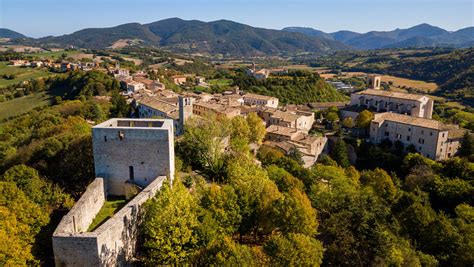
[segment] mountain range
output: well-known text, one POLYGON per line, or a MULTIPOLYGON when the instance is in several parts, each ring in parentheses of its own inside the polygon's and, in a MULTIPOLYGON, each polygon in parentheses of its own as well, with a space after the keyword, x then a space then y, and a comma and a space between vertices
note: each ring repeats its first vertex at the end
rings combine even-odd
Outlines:
POLYGON ((426 24, 421 24, 408 29, 398 29, 391 31, 373 31, 366 33, 360 33, 349 31, 340 31, 332 33, 326 33, 316 29, 300 27, 290 27, 278 30, 259 28, 227 20, 222 20, 207 22, 196 20, 184 20, 177 18, 171 18, 147 24, 130 23, 108 28, 88 28, 73 33, 60 36, 52 36, 35 39, 26 37, 19 33, 6 29, 0 29, 0 37, 11 38, 13 43, 48 46, 73 46, 91 49, 102 49, 137 44, 164 48, 176 52, 211 54, 221 54, 227 56, 250 56, 283 55, 302 53, 325 53, 341 50, 420 47, 442 46, 465 47, 474 46, 474 27, 467 28, 452 32, 426 24))
POLYGON ((372 31, 365 33, 360 33, 348 31, 340 31, 332 33, 328 33, 311 28, 301 27, 289 27, 282 29, 285 31, 302 33, 309 36, 318 37, 330 40, 338 41, 355 48, 365 50, 387 48, 429 47, 445 46, 456 47, 469 47, 473 45, 474 41, 474 27, 465 28, 454 32, 450 32, 438 27, 424 23, 407 29, 396 29, 392 31, 372 31))

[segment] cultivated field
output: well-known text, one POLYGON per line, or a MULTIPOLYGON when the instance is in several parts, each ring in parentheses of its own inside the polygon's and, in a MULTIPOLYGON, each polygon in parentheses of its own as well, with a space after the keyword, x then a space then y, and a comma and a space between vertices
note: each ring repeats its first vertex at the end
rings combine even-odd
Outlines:
POLYGON ((9 85, 21 82, 27 80, 42 77, 49 76, 54 74, 44 69, 40 68, 32 68, 24 67, 8 66, 6 62, 0 62, 0 87, 5 87, 9 85), (13 75, 16 77, 13 79, 5 79, 1 77, 4 75, 13 75))
POLYGON ((408 79, 392 76, 387 75, 383 75, 382 77, 382 81, 385 82, 393 82, 393 87, 400 88, 406 87, 406 88, 410 87, 421 90, 427 93, 430 93, 435 91, 438 87, 436 83, 429 83, 422 81, 408 79))
POLYGON ((1 121, 7 118, 23 114, 28 112, 34 109, 34 108, 51 104, 54 99, 54 96, 47 92, 42 92, 30 95, 18 98, 4 102, 0 102, 0 121, 1 121))

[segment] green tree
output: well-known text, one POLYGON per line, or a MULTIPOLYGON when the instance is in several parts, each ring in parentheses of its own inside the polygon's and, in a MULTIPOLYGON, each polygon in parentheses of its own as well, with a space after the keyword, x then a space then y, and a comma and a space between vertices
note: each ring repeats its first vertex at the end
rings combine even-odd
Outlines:
POLYGON ((311 202, 305 194, 297 189, 291 189, 289 192, 284 194, 282 198, 278 199, 278 203, 275 208, 276 209, 274 219, 276 224, 283 233, 300 233, 309 236, 314 236, 317 231, 318 223, 315 209, 311 206, 311 202))
POLYGON ((252 112, 247 115, 246 121, 250 129, 249 141, 252 143, 255 143, 259 145, 261 144, 265 136, 266 132, 265 125, 262 120, 256 113, 252 112))
POLYGON ((128 116, 130 111, 130 107, 127 103, 125 99, 117 92, 119 91, 113 91, 111 101, 112 105, 110 110, 111 114, 111 117, 124 117, 128 116))
POLYGON ((348 151, 346 143, 341 139, 339 138, 336 142, 333 151, 332 150, 331 156, 339 165, 343 167, 347 167, 350 166, 349 158, 348 155, 348 151))
POLYGON ((187 124, 185 133, 182 139, 177 145, 177 152, 187 165, 193 166, 194 168, 203 170, 209 175, 211 179, 218 180, 223 180, 225 173, 225 166, 227 158, 225 151, 231 131, 230 122, 224 119, 220 120, 213 119, 203 120, 192 118, 187 124))
POLYGON ((200 206, 210 213, 212 218, 218 223, 222 232, 221 234, 228 235, 233 234, 237 229, 241 221, 240 208, 237 202, 238 200, 237 195, 232 187, 228 185, 224 185, 221 187, 216 184, 212 184, 205 188, 200 200, 200 206))
POLYGON ((463 157, 469 158, 471 161, 474 160, 474 134, 470 134, 467 130, 463 137, 460 148, 459 149, 459 155, 463 157))
POLYGON ((250 128, 245 118, 241 116, 237 116, 233 118, 232 118, 231 122, 232 128, 231 138, 237 138, 247 140, 250 134, 250 128))
POLYGON ((224 237, 224 238, 216 240, 207 247, 199 258, 199 265, 210 266, 252 266, 256 264, 255 260, 256 261, 252 251, 248 246, 235 243, 230 237, 224 237))
POLYGON ((279 266, 320 266, 323 258, 323 247, 320 241, 305 235, 291 233, 286 236, 278 235, 272 236, 264 245, 264 251, 270 256, 272 265, 279 266))
POLYGON ((194 198, 180 182, 174 183, 172 189, 168 183, 164 184, 154 199, 147 201, 144 207, 144 221, 140 228, 144 239, 143 244, 143 249, 146 257, 144 262, 148 265, 181 264, 189 261, 194 254, 199 239, 195 230, 199 224, 197 213, 198 205, 194 198))
POLYGON ((391 177, 386 171, 382 169, 377 168, 374 170, 369 170, 362 172, 360 180, 365 185, 371 186, 374 190, 374 192, 384 199, 390 202, 394 201, 396 197, 397 193, 397 189, 394 184, 391 177))
POLYGON ((354 126, 354 122, 352 118, 353 117, 349 117, 345 118, 342 122, 343 126, 347 128, 353 128, 354 126))
POLYGON ((292 190, 293 189, 297 189, 301 191, 305 190, 304 189, 304 184, 298 179, 284 169, 279 167, 275 165, 271 165, 266 168, 266 170, 268 175, 271 180, 275 182, 281 192, 288 192, 292 190))
POLYGON ((339 117, 338 113, 334 112, 329 112, 326 116, 326 118, 329 122, 334 123, 338 121, 339 121, 339 117))
POLYGON ((374 114, 371 112, 367 110, 363 110, 365 111, 360 112, 356 118, 355 123, 356 127, 361 128, 367 128, 371 125, 370 124, 374 117, 374 114))

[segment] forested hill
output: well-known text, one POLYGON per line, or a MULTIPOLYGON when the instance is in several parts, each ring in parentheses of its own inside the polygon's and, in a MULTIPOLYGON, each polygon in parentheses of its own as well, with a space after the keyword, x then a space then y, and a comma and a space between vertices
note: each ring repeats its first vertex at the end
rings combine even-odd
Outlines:
POLYGON ((185 21, 176 17, 147 24, 131 23, 109 28, 84 29, 71 34, 55 37, 48 37, 30 41, 34 43, 48 45, 72 45, 85 48, 101 49, 112 46, 118 41, 134 41, 143 45, 164 47, 176 52, 183 52, 204 53, 245 56, 274 55, 290 53, 311 52, 321 53, 331 51, 349 49, 349 47, 337 41, 308 36, 300 33, 294 33, 278 30, 258 28, 227 20, 221 20, 210 22, 204 22, 196 20, 185 21))
POLYGON ((22 34, 12 30, 4 28, 0 28, 0 38, 12 38, 10 39, 19 38, 25 38, 26 36, 22 34))

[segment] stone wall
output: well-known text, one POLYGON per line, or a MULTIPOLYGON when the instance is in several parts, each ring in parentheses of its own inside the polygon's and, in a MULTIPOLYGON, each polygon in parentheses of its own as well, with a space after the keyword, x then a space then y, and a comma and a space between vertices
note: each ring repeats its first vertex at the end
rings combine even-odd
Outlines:
MULTIPOLYGON (((82 214, 91 218, 92 210, 89 214, 85 214, 83 208, 87 206, 89 202, 81 201, 83 199, 89 199, 93 196, 105 195, 103 183, 103 179, 97 178, 88 188, 85 194, 63 219, 56 230, 53 235, 53 247, 56 266, 121 266, 129 264, 132 260, 136 247, 138 225, 140 221, 140 208, 144 202, 153 197, 167 178, 163 176, 158 177, 113 216, 98 228, 92 232, 84 232, 74 231, 73 221, 70 217, 82 214)), ((102 206, 101 204, 98 209, 93 215, 90 223, 102 206)), ((90 226, 82 226, 86 229, 90 226)))
POLYGON ((102 178, 96 178, 87 188, 85 192, 69 212, 62 219, 55 231, 55 233, 69 233, 86 232, 89 226, 92 222, 98 212, 99 212, 105 201, 104 186, 104 182, 102 178))

